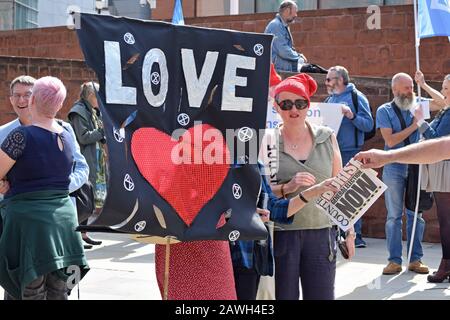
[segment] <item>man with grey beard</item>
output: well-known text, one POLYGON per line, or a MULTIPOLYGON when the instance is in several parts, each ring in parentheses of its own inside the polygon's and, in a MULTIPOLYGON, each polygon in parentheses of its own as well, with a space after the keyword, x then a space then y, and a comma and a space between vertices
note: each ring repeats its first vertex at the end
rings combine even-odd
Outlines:
MULTIPOLYGON (((397 149, 409 144, 417 143, 419 136, 416 124, 417 120, 410 112, 416 105, 416 97, 413 91, 413 80, 408 74, 398 73, 392 79, 392 89, 394 100, 379 107, 376 114, 376 127, 380 129, 383 138, 385 142, 385 150, 397 149)), ((398 163, 392 163, 384 166, 382 180, 388 187, 385 193, 385 201, 387 212, 387 219, 385 227, 387 246, 389 253, 388 264, 383 270, 383 274, 388 275, 396 274, 402 272, 402 216, 405 209, 407 217, 407 244, 409 249, 414 218, 414 212, 404 208, 404 199, 407 177, 407 165, 398 163)), ((429 272, 428 267, 420 261, 423 255, 422 242, 425 224, 421 211, 419 212, 410 263, 407 269, 418 273, 425 274, 429 272)))

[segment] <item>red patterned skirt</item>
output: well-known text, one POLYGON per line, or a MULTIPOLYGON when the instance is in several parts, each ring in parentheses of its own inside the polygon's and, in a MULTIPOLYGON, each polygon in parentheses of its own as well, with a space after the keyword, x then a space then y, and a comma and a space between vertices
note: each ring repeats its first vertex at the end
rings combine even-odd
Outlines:
MULTIPOLYGON (((170 250, 170 261, 168 295, 168 300, 237 300, 236 295, 232 264, 228 242, 224 241, 195 241, 191 242, 183 242, 171 245, 170 250)), ((162 296, 163 292, 165 261, 165 245, 155 245, 155 261, 157 282, 162 296)))

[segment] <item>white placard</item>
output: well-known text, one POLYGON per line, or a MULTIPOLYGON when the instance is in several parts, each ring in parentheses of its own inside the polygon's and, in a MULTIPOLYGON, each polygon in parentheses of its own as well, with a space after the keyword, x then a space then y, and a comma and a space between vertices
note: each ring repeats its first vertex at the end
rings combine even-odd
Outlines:
POLYGON ((312 102, 310 107, 308 111, 308 118, 309 122, 330 127, 337 134, 339 130, 343 117, 342 110, 343 104, 333 103, 320 103, 312 102))
POLYGON ((329 215, 332 221, 345 231, 352 227, 355 222, 360 218, 383 193, 388 188, 381 180, 377 178, 377 172, 371 169, 360 169, 361 163, 352 159, 339 173, 334 183, 339 190, 338 192, 327 192, 323 194, 315 201, 315 205, 329 215))
MULTIPOLYGON (((430 119, 431 118, 430 111, 430 100, 422 100, 420 103, 423 112, 424 120, 430 119)), ((416 108, 415 106, 411 111, 411 114, 414 116, 416 108)), ((418 105, 417 106, 418 108, 418 105)))
POLYGON ((273 100, 271 100, 269 99, 267 111, 266 124, 266 128, 271 129, 277 128, 280 123, 281 125, 282 121, 282 120, 280 116, 273 105, 273 100))

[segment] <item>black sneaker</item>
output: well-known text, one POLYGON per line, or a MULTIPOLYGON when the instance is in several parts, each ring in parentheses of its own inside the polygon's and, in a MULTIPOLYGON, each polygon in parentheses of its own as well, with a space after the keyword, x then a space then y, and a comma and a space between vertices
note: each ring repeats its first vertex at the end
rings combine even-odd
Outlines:
POLYGON ((365 241, 363 240, 361 235, 359 234, 357 234, 355 240, 355 248, 363 248, 367 247, 367 245, 365 241))
POLYGON ((83 241, 90 245, 101 245, 102 243, 102 241, 98 241, 94 240, 87 236, 82 237, 83 241))

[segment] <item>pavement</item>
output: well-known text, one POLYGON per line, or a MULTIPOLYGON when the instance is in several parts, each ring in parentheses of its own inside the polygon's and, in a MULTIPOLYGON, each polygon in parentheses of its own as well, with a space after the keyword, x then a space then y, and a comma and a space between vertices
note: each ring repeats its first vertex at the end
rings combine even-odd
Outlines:
MULTIPOLYGON (((91 238, 104 241, 101 245, 86 251, 91 270, 81 282, 79 293, 76 287, 70 296, 69 300, 125 300, 162 300, 156 282, 154 258, 154 245, 137 242, 129 235, 120 234, 90 233, 91 238)), ((350 261, 346 261, 339 257, 337 266, 336 285, 336 299, 341 300, 441 300, 445 299, 450 300, 450 284, 446 282, 439 284, 427 283, 426 279, 427 275, 421 275, 405 270, 400 274, 392 276, 381 275, 382 270, 386 263, 387 252, 384 239, 377 239, 365 238, 368 247, 356 249, 356 256, 350 261)), ((424 257, 423 262, 433 270, 438 267, 441 256, 441 244, 424 243, 424 257)), ((3 297, 3 290, 0 286, 0 297, 3 297)), ((404 243, 404 249, 406 257, 406 247, 404 243)))

